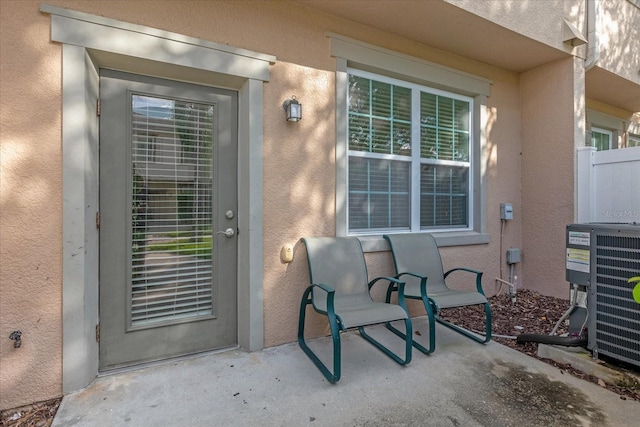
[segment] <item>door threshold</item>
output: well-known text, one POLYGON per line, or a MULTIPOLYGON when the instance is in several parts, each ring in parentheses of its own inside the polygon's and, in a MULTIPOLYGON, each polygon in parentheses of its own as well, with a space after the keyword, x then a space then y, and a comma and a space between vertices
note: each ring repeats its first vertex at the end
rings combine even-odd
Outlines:
POLYGON ((194 353, 158 360, 157 360, 119 367, 105 369, 98 372, 97 377, 104 377, 144 369, 150 367, 160 366, 185 360, 189 360, 204 357, 210 356, 222 353, 239 349, 240 345, 233 345, 235 346, 226 347, 218 349, 194 353))

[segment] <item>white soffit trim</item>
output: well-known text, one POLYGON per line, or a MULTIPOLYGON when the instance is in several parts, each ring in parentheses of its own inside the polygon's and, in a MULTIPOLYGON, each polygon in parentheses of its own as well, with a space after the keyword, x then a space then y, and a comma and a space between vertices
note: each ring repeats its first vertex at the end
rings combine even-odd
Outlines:
POLYGON ((378 69, 387 71, 422 82, 426 82, 441 87, 465 92, 468 96, 481 95, 489 96, 492 81, 475 75, 390 50, 337 34, 328 32, 327 36, 331 41, 331 56, 346 59, 349 64, 356 64, 366 67, 374 67, 378 69))
POLYGON ((85 47, 90 49, 178 65, 241 77, 265 81, 269 81, 269 66, 277 61, 275 56, 255 52, 161 30, 43 4, 39 11, 52 15, 51 36, 52 41, 85 47))

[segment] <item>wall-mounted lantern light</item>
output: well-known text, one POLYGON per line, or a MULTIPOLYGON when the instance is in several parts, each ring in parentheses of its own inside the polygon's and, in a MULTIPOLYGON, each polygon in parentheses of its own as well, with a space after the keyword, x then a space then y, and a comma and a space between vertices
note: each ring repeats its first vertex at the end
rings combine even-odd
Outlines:
POLYGON ((302 119, 301 109, 301 104, 297 100, 295 96, 291 96, 293 98, 285 100, 283 104, 283 108, 286 113, 286 121, 296 122, 302 119))

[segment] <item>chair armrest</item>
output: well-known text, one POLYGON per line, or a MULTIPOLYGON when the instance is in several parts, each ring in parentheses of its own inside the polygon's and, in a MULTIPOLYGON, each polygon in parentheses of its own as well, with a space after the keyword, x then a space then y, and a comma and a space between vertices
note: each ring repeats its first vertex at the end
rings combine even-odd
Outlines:
POLYGON ((381 280, 386 280, 390 282, 390 284, 395 284, 399 286, 402 284, 404 287, 404 282, 403 282, 397 278, 384 276, 382 276, 376 278, 369 282, 368 286, 369 290, 373 287, 374 284, 381 280))
POLYGON ((448 271, 444 274, 444 278, 445 278, 451 273, 457 271, 463 271, 471 273, 476 274, 476 285, 477 291, 483 295, 485 295, 482 287, 482 283, 481 279, 482 279, 483 272, 478 271, 473 269, 465 268, 455 268, 448 271))
POLYGON ((427 279, 427 276, 420 275, 416 273, 408 272, 403 272, 405 273, 400 273, 396 275, 396 278, 399 278, 404 275, 408 275, 421 279, 427 279))
POLYGON ((399 305, 403 308, 408 316, 408 310, 406 306, 404 291, 405 283, 397 278, 392 277, 382 276, 383 277, 378 277, 369 282, 368 286, 370 290, 377 282, 381 280, 385 280, 389 282, 387 293, 388 298, 391 291, 392 286, 397 286, 398 294, 398 301, 399 305))
POLYGON ((335 292, 335 290, 329 286, 321 283, 314 283, 310 285, 312 286, 310 287, 317 287, 321 289, 329 294, 334 294, 335 292))
POLYGON ((416 273, 410 272, 403 272, 405 273, 400 273, 395 276, 398 278, 404 275, 407 275, 415 277, 421 280, 420 285, 420 289, 421 295, 423 298, 427 298, 427 292, 426 288, 427 280, 428 280, 427 276, 420 275, 416 273))
MULTIPOLYGON (((335 290, 329 286, 321 283, 313 283, 308 287, 310 291, 313 287, 318 288, 327 293, 326 301, 327 309, 327 315, 334 318, 336 317, 334 299, 335 301, 335 290)), ((315 302, 314 305, 315 308, 315 302)))

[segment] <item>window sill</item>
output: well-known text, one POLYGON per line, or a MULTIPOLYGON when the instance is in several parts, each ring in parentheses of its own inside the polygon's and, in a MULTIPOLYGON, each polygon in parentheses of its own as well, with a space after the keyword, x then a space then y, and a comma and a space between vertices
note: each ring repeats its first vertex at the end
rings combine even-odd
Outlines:
MULTIPOLYGON (((436 232, 432 233, 439 247, 454 246, 476 245, 481 244, 486 244, 490 242, 490 234, 486 233, 480 233, 473 231, 464 231, 462 232, 436 232)), ((365 253, 388 251, 390 250, 388 243, 381 235, 376 235, 374 236, 357 236, 362 244, 362 247, 365 253)))

